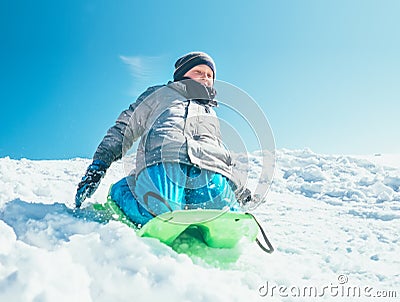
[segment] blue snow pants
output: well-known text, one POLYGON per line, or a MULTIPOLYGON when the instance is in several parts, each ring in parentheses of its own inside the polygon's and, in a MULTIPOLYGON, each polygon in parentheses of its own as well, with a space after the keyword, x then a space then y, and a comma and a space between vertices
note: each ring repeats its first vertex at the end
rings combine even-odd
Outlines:
POLYGON ((136 180, 134 176, 129 176, 122 179, 113 185, 110 192, 110 197, 133 222, 143 225, 156 216, 162 213, 175 210, 192 209, 200 208, 207 209, 222 209, 228 206, 232 211, 236 211, 238 206, 235 195, 233 191, 234 185, 229 179, 218 173, 206 170, 202 170, 194 166, 176 163, 160 163, 149 167, 140 172, 136 180))

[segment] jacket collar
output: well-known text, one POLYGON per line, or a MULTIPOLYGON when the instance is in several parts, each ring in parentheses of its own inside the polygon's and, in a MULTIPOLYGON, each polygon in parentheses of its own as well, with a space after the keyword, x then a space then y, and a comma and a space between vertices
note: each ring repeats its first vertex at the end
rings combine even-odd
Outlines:
POLYGON ((193 100, 197 101, 202 104, 209 105, 215 107, 217 106, 217 101, 214 99, 216 95, 216 90, 213 88, 207 87, 198 82, 188 78, 183 79, 183 80, 175 82, 168 82, 167 86, 177 91, 182 95, 189 100, 193 100))

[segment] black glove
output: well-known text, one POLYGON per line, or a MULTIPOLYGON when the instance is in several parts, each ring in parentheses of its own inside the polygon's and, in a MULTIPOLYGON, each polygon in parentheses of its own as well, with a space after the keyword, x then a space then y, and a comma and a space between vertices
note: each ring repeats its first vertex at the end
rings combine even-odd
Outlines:
POLYGON ((78 209, 86 198, 90 198, 95 192, 99 185, 101 180, 104 176, 108 167, 104 161, 100 160, 94 160, 92 164, 88 167, 86 172, 78 186, 77 192, 75 198, 75 205, 78 209))
POLYGON ((242 205, 244 205, 252 200, 252 198, 251 191, 248 189, 246 188, 240 192, 237 196, 237 198, 238 202, 242 205))

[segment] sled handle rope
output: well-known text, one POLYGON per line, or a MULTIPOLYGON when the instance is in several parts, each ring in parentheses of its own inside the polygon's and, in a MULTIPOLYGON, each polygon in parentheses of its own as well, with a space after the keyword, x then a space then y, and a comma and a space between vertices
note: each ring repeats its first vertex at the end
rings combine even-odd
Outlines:
POLYGON ((152 215, 155 217, 158 215, 152 211, 149 206, 149 198, 150 196, 156 199, 157 199, 168 208, 168 210, 172 212, 173 210, 167 200, 166 201, 163 197, 156 193, 151 191, 148 191, 143 197, 143 201, 147 208, 146 210, 152 215))
POLYGON ((267 247, 265 247, 256 237, 256 242, 261 249, 265 252, 269 254, 271 254, 274 250, 274 249, 267 236, 264 230, 261 225, 257 220, 253 214, 246 212, 246 214, 250 215, 254 220, 257 224, 260 230, 267 247))

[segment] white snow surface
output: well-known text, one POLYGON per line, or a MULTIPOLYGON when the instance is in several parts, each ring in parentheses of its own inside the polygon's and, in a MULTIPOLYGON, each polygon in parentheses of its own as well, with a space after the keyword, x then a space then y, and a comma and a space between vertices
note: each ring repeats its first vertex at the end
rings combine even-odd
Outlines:
MULTIPOLYGON (((379 154, 367 156, 323 155, 307 150, 283 150, 276 151, 276 167, 273 182, 265 202, 252 211, 266 231, 275 249, 274 254, 266 254, 254 243, 244 242, 234 251, 238 259, 234 261, 209 262, 177 252, 154 239, 138 237, 132 229, 115 221, 105 224, 71 215, 76 186, 90 161, 89 159, 55 160, 0 159, 0 301, 202 301, 400 301, 400 155, 379 154)), ((123 177, 122 161, 112 165, 97 192, 86 204, 105 201, 109 185, 123 177)), ((259 170, 257 155, 249 154, 254 170, 259 170)), ((227 256, 226 251, 215 250, 216 258, 227 256)))

